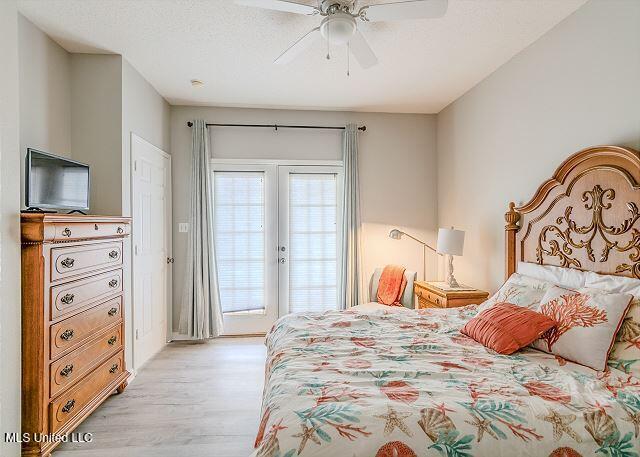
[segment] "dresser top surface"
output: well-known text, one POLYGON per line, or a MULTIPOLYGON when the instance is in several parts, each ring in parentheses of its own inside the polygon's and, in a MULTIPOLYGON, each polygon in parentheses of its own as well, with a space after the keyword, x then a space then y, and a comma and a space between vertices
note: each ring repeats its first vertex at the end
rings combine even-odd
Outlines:
POLYGON ((119 216, 89 215, 77 214, 46 213, 21 213, 21 223, 40 223, 44 224, 51 223, 98 223, 96 222, 128 223, 131 221, 131 217, 119 216))

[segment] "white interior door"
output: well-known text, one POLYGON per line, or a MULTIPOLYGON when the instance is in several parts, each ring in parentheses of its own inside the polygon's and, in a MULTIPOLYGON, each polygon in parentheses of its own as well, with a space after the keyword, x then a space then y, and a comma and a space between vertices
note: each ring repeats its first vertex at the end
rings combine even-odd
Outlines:
POLYGON ((267 332, 278 317, 277 294, 277 208, 276 165, 214 165, 213 177, 214 225, 215 246, 219 289, 223 314, 225 335, 260 334, 267 332))
POLYGON ((167 343, 168 299, 171 295, 171 193, 171 164, 169 155, 141 138, 132 134, 131 142, 132 168, 132 219, 133 269, 132 274, 134 339, 133 344, 134 369, 138 369, 167 343))
POLYGON ((296 312, 319 311, 338 309, 338 282, 340 265, 341 241, 340 233, 341 221, 342 167, 330 166, 279 166, 279 301, 280 315, 296 312))

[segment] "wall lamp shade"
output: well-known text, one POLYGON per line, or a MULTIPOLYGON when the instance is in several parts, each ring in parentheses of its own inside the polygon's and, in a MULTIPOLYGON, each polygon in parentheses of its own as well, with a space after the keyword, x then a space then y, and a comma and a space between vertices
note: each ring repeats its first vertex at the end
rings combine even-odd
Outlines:
POLYGON ((389 237, 395 240, 397 240, 401 239, 402 235, 402 233, 401 231, 397 229, 390 230, 389 237))
POLYGON ((441 254, 447 254, 455 256, 459 256, 463 255, 464 239, 465 232, 460 230, 440 228, 438 233, 437 244, 437 252, 441 254))

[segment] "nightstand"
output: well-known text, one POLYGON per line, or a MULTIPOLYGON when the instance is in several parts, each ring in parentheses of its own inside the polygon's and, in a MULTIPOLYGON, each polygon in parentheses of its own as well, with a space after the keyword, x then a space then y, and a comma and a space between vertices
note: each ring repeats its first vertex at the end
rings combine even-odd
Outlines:
POLYGON ((414 290, 418 298, 417 309, 428 308, 451 308, 465 306, 471 304, 479 304, 485 301, 489 296, 488 292, 474 289, 472 290, 465 289, 461 290, 447 290, 440 288, 433 283, 420 281, 414 282, 414 290))

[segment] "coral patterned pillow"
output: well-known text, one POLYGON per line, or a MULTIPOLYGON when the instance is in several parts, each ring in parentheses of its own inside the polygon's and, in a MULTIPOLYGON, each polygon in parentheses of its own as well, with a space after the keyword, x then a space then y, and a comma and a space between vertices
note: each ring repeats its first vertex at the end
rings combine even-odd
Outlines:
POLYGON ((622 323, 621 327, 616 336, 616 341, 611 352, 608 364, 613 367, 619 369, 640 379, 640 297, 634 297, 628 312, 622 323))
POLYGON ((537 279, 516 273, 514 273, 509 278, 495 294, 479 306, 478 313, 488 309, 498 304, 504 303, 508 303, 531 309, 536 309, 539 305, 546 292, 547 288, 552 284, 537 279))
POLYGON ((465 334, 485 346, 501 354, 511 354, 528 345, 546 331, 555 326, 555 321, 537 312, 510 303, 500 303, 482 312, 472 319, 461 329, 461 333, 465 334))
POLYGON ((538 311, 556 321, 556 325, 532 343, 533 347, 603 372, 606 367, 608 356, 614 343, 615 337, 629 308, 632 298, 630 294, 608 293, 589 289, 570 290, 551 285, 542 301, 538 311))

